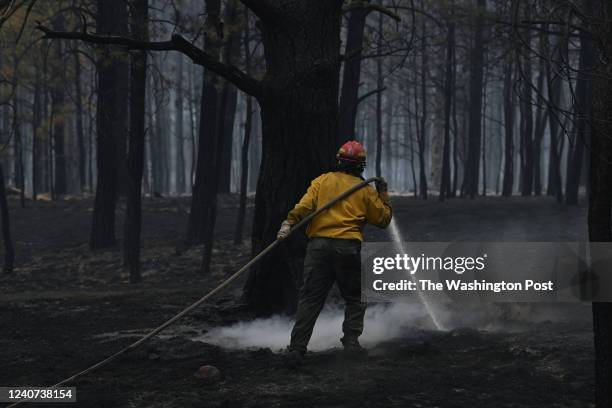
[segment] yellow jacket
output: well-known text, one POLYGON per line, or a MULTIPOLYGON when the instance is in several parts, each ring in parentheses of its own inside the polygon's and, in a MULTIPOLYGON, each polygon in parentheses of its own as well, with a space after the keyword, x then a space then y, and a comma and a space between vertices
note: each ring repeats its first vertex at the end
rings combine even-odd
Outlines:
MULTIPOLYGON (((379 194, 373 186, 367 185, 333 206, 313 219, 309 224, 306 233, 308 237, 322 237, 344 239, 358 239, 363 242, 362 229, 366 222, 382 228, 387 226, 391 220, 392 214, 388 193, 379 194)), ((293 225, 353 186, 362 181, 359 177, 342 172, 330 172, 322 175, 313 180, 305 195, 301 199, 299 203, 288 214, 287 221, 293 225)))

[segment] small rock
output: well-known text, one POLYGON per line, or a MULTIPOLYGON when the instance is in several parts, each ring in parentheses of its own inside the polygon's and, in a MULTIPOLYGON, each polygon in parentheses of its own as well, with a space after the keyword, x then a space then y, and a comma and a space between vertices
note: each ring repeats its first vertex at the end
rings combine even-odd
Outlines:
POLYGON ((207 383, 213 383, 219 381, 221 377, 221 373, 219 369, 214 366, 210 365, 202 365, 194 374, 195 377, 203 380, 207 383))

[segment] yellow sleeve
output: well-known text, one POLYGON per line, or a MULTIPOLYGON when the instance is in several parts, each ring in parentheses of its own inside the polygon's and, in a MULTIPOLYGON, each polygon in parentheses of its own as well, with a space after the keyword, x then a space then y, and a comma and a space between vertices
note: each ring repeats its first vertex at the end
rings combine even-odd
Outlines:
POLYGON ((319 188, 321 184, 322 180, 322 176, 319 176, 311 182, 311 184, 305 194, 298 203, 289 213, 287 217, 287 221, 292 225, 294 225, 304 218, 312 213, 316 210, 316 206, 319 188))
POLYGON ((371 224, 383 228, 387 227, 391 220, 392 216, 392 212, 389 195, 385 192, 380 194, 372 187, 368 187, 366 190, 367 197, 366 198, 366 221, 371 224))

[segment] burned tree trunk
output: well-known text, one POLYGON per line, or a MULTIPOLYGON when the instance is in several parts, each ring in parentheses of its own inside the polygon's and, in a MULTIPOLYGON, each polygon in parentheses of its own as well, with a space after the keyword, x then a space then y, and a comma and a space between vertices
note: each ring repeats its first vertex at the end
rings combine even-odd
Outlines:
MULTIPOLYGON (((581 30, 580 36, 579 68, 578 68, 576 88, 576 134, 574 142, 568 153, 568 169, 566 183, 566 204, 573 205, 578 205, 579 188, 581 177, 581 172, 583 164, 585 145, 588 145, 590 138, 590 122, 589 117, 591 113, 592 95, 592 79, 589 73, 593 70, 594 56, 593 46, 591 36, 587 33, 581 30)), ((585 0, 585 15, 591 15, 592 11, 592 0, 585 0)))
MULTIPOLYGON (((244 136, 241 151, 241 170, 239 192, 239 206, 234 235, 234 243, 237 245, 243 243, 243 232, 246 213, 247 196, 249 169, 249 153, 251 140, 253 108, 253 99, 251 95, 247 95, 246 100, 244 130, 244 136)), ((251 51, 249 45, 250 38, 249 17, 247 10, 244 21, 245 27, 243 34, 243 44, 245 59, 245 71, 247 75, 251 75, 251 51)))
MULTIPOLYGON (((238 91, 234 85, 226 81, 224 86, 228 87, 226 102, 223 110, 225 115, 221 118, 222 124, 221 130, 223 141, 223 149, 219 173, 220 177, 219 184, 219 192, 228 193, 231 191, 231 173, 233 142, 234 124, 236 115, 238 91)), ((239 4, 238 0, 230 0, 226 6, 224 14, 225 17, 224 26, 228 28, 224 46, 224 62, 232 64, 240 57, 240 31, 239 4)))
POLYGON ((185 172, 184 137, 184 86, 183 81, 184 77, 183 68, 183 56, 178 54, 177 74, 178 78, 177 83, 177 88, 175 100, 175 143, 177 155, 176 165, 175 169, 176 173, 176 189, 177 193, 181 193, 185 191, 185 172))
MULTIPOLYGON (((524 34, 525 48, 523 51, 525 55, 521 58, 521 53, 517 52, 517 64, 521 77, 521 90, 520 113, 521 118, 520 127, 520 155, 521 161, 520 172, 520 188, 522 196, 530 196, 533 192, 533 172, 534 168, 533 147, 533 138, 532 83, 531 39, 529 29, 524 34)), ((525 8, 525 19, 530 20, 530 8, 528 4, 525 8)))
MULTIPOLYGON (((128 143, 126 197, 126 212, 124 224, 124 265, 129 269, 130 283, 141 282, 140 261, 141 209, 141 195, 144 155, 146 124, 146 78, 147 56, 146 51, 137 51, 131 54, 130 81, 130 123, 128 143)), ((134 38, 144 41, 148 40, 148 0, 132 0, 131 9, 131 31, 134 38)))
POLYGON ((4 245, 5 254, 4 255, 4 272, 9 274, 13 272, 15 254, 10 231, 10 222, 9 211, 6 194, 5 181, 2 165, 0 162, 0 217, 2 224, 2 234, 4 245))
MULTIPOLYGON (((65 106, 65 83, 66 77, 64 67, 60 63, 63 59, 63 49, 61 41, 57 41, 54 45, 55 59, 52 66, 53 77, 58 79, 53 82, 51 93, 51 98, 53 121, 52 135, 53 157, 54 161, 53 166, 53 172, 51 177, 54 181, 53 192, 52 196, 65 194, 67 192, 66 177, 66 164, 64 140, 65 124, 66 119, 65 106)), ((59 16, 55 21, 55 27, 60 30, 63 26, 63 20, 59 16)))
POLYGON ((484 15, 486 11, 486 0, 477 0, 477 14, 475 24, 473 45, 470 54, 469 116, 468 154, 465 167, 464 185, 462 189, 465 195, 474 198, 478 193, 482 130, 481 122, 484 63, 484 15))
POLYGON ((447 41, 445 75, 443 92, 444 96, 444 142, 442 162, 442 171, 439 195, 439 201, 444 201, 446 197, 451 197, 450 144, 451 113, 453 90, 453 57, 455 45, 455 28, 453 18, 453 13, 451 8, 451 13, 449 18, 447 30, 447 41))
MULTIPOLYGON (((97 126, 97 183, 90 242, 90 248, 95 249, 108 247, 115 244, 115 211, 118 192, 118 182, 123 161, 121 157, 124 146, 127 121, 127 85, 128 71, 124 56, 117 56, 117 50, 106 46, 97 61, 98 83, 97 126)), ((98 0, 97 30, 101 34, 124 34, 127 23, 127 9, 125 0, 98 0)))
MULTIPOLYGON (((219 173, 222 148, 220 135, 224 107, 226 86, 213 72, 204 69, 200 110, 200 123, 196 172, 185 244, 190 245, 201 243, 205 244, 202 261, 201 272, 208 272, 212 250, 212 235, 214 231, 214 225, 209 225, 216 215, 216 203, 219 181, 219 173)), ((219 44, 223 32, 220 18, 221 6, 219 0, 209 0, 205 3, 208 16, 206 25, 209 29, 204 38, 205 48, 210 58, 218 63, 221 59, 219 44)))
MULTIPOLYGON (((589 239, 594 242, 612 242, 612 222, 611 218, 612 204, 612 140, 612 122, 608 119, 612 109, 612 63, 609 58, 612 54, 612 42, 606 40, 612 37, 612 2, 602 2, 600 13, 595 13, 602 16, 602 22, 597 28, 596 36, 601 47, 600 51, 602 55, 596 59, 598 63, 593 72, 593 100, 591 120, 592 126, 590 157, 590 187, 588 221, 589 231, 589 239)), ((594 302, 592 306, 593 314, 595 354, 596 384, 596 407, 601 408, 608 408, 612 406, 612 303, 594 302)))
MULTIPOLYGON (((421 90, 420 88, 421 98, 420 103, 422 107, 422 114, 420 120, 420 131, 418 135, 419 171, 419 187, 421 199, 427 199, 428 193, 427 177, 425 167, 425 144, 427 132, 426 128, 428 111, 427 106, 427 84, 428 62, 428 52, 426 46, 426 27, 424 21, 422 25, 421 54, 421 76, 420 80, 421 90)), ((419 105, 415 99, 415 106, 419 105)))
POLYGON ((39 131, 42 123, 41 94, 41 86, 42 88, 40 68, 36 63, 35 68, 34 93, 32 111, 32 160, 31 164, 32 184, 32 200, 36 202, 39 189, 39 140, 40 135, 39 131))
POLYGON ((503 89, 504 137, 504 165, 503 180, 502 195, 507 197, 512 196, 514 180, 514 135, 513 131, 514 127, 515 97, 513 90, 513 58, 509 57, 504 69, 503 89))
POLYGON ((85 147, 83 123, 83 102, 81 80, 81 66, 78 46, 76 46, 74 52, 75 78, 74 76, 75 84, 75 97, 76 119, 76 133, 78 153, 78 170, 80 191, 83 192, 85 188, 86 183, 85 162, 86 158, 85 147))
MULTIPOLYGON (((284 1, 268 2, 269 13, 263 8, 259 13, 264 23, 262 27, 267 66, 260 100, 264 136, 261 169, 258 184, 252 241, 255 254, 275 239, 278 228, 288 212, 305 192, 311 180, 318 176, 332 165, 337 137, 337 105, 339 74, 340 36, 341 0, 310 1, 284 1), (275 21, 276 14, 283 20, 275 21), (292 135, 289 143, 286 135, 292 135)), ((260 265, 252 270, 245 291, 246 297, 259 313, 294 311, 297 299, 297 287, 301 279, 301 270, 305 244, 304 236, 297 236, 284 243, 275 256, 264 259, 260 265)))
POLYGON ((345 53, 348 59, 344 62, 342 86, 340 95, 338 129, 338 146, 349 140, 355 137, 355 123, 358 105, 358 96, 361 73, 362 50, 365 24, 368 11, 364 8, 356 8, 349 13, 348 22, 345 53))
MULTIPOLYGON (((375 174, 378 178, 382 176, 382 170, 381 166, 382 160, 383 138, 382 117, 382 93, 378 92, 376 95, 376 146, 375 169, 375 174)), ((381 90, 384 85, 382 59, 378 58, 376 61, 376 78, 377 88, 381 90)), ((382 49, 383 43, 383 20, 381 14, 378 19, 378 34, 377 49, 382 49)))
MULTIPOLYGON (((554 195, 559 203, 563 201, 563 195, 561 177, 561 168, 560 170, 562 148, 559 143, 563 137, 564 128, 560 120, 559 116, 554 110, 559 108, 562 90, 562 78, 556 73, 557 69, 553 69, 550 62, 547 62, 547 73, 549 106, 548 111, 550 141, 548 189, 547 194, 551 196, 554 195)), ((560 56, 560 54, 556 53, 555 54, 560 56)))
POLYGON ((0 217, 2 224, 2 233, 5 251, 4 260, 4 273, 13 273, 15 253, 10 230, 10 220, 8 204, 6 195, 5 180, 2 166, 0 163, 0 217))

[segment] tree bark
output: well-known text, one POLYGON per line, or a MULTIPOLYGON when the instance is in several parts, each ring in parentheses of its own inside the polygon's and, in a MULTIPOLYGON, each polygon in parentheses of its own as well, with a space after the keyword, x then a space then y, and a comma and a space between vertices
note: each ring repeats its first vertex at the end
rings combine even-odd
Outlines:
POLYGON ((469 118, 469 127, 468 154, 466 162, 462 191, 472 199, 478 194, 479 176, 479 170, 481 147, 481 133, 482 129, 481 124, 482 102, 483 76, 484 54, 484 16, 486 12, 486 0, 477 0, 477 15, 475 19, 473 46, 470 53, 469 118))
POLYGON ((185 191, 185 173, 186 167, 185 163, 184 146, 184 87, 183 80, 184 76, 183 69, 183 56, 178 54, 177 73, 177 88, 175 102, 175 132, 176 162, 176 166, 175 170, 176 174, 176 189, 177 193, 181 193, 185 191))
MULTIPOLYGON (((595 37, 600 45, 601 58, 594 58, 598 62, 593 73, 593 100, 591 120, 592 127, 591 136, 592 144, 590 150, 590 187, 588 221, 590 242, 612 242, 612 223, 611 219, 612 203, 612 140, 612 124, 609 119, 612 108, 612 64, 609 58, 612 53, 612 42, 606 40, 612 37, 612 2, 601 2, 600 9, 595 15, 601 16, 601 23, 595 24, 595 37)), ((608 408, 612 406, 612 303, 594 302, 592 306, 593 314, 595 354, 596 388, 596 408, 608 408)))
MULTIPOLYGON (((381 166, 382 160, 383 138, 382 117, 382 93, 378 92, 376 95, 376 142, 375 173, 377 177, 382 177, 382 170, 381 166)), ((381 90, 384 85, 384 82, 382 60, 381 58, 376 58, 376 70, 377 88, 381 90)), ((378 40, 377 49, 382 49, 383 43, 383 20, 382 15, 378 15, 378 40)))
MULTIPOLYGON (((360 85, 362 53, 365 23, 368 12, 366 8, 357 8, 350 11, 347 28, 345 54, 348 58, 344 63, 342 85, 340 95, 337 144, 340 146, 345 142, 356 138, 355 124, 358 107, 358 96, 360 85)), ((369 0, 365 1, 369 4, 369 0)))
POLYGON ((453 89, 453 56, 455 44, 455 40, 454 36, 455 30, 452 7, 453 7, 451 2, 451 10, 447 30, 447 42, 445 71, 444 88, 443 92, 444 96, 444 144, 442 158, 442 169, 439 198, 439 201, 443 201, 451 195, 450 156, 450 140, 451 112, 453 89))
POLYGON ((507 198, 512 195, 514 182, 514 123, 515 101, 515 95, 513 91, 513 59, 511 56, 506 62, 504 69, 503 86, 504 136, 504 165, 502 195, 507 198))
MULTIPOLYGON (((566 204, 571 205, 577 205, 579 197, 579 189, 584 156, 584 147, 589 144, 591 131, 589 117, 591 113, 592 97, 592 79, 589 73, 592 71, 594 63, 594 53, 592 40, 587 32, 581 31, 580 36, 579 69, 578 67, 576 90, 576 136, 573 145, 568 154, 568 168, 566 184, 566 204)), ((584 11, 586 15, 591 15, 593 9, 592 0, 584 0, 584 11)))
MULTIPOLYGON (((140 259, 141 221, 141 196, 144 156, 146 124, 146 78, 147 56, 146 51, 137 51, 131 54, 130 79, 130 123, 128 143, 126 197, 126 212, 124 224, 124 265, 129 269, 130 283, 141 282, 140 259)), ((148 0, 131 0, 131 31, 134 38, 144 41, 148 40, 148 0)))
POLYGON ((9 211, 6 194, 4 173, 3 171, 2 164, 0 164, 0 218, 2 222, 2 233, 5 253, 4 256, 4 273, 12 273, 13 271, 15 254, 10 229, 10 220, 9 211))
POLYGON ((41 87, 42 89, 40 66, 35 63, 34 70, 35 68, 34 91, 32 110, 32 160, 31 164, 32 184, 32 200, 36 202, 39 189, 39 178, 40 174, 39 163, 39 141, 40 133, 39 133, 42 122, 41 95, 41 87))
POLYGON ((20 203, 21 207, 25 209, 25 179, 23 145, 21 130, 21 124, 19 94, 20 96, 17 70, 18 68, 16 65, 13 86, 13 91, 12 112, 13 116, 12 120, 12 124, 15 158, 14 157, 15 179, 15 184, 19 191, 20 203))
POLYGON ((190 245, 202 243, 206 226, 206 202, 210 197, 207 187, 210 183, 211 171, 216 173, 214 164, 216 160, 214 156, 219 105, 220 97, 215 83, 216 77, 206 70, 203 75, 203 83, 200 107, 200 125, 198 141, 198 150, 194 184, 192 196, 191 207, 187 228, 186 243, 190 245))
MULTIPOLYGON (((420 195, 423 199, 427 199, 428 195, 428 189, 426 172, 425 167, 425 144, 427 132, 427 117, 428 113, 427 104, 427 73, 429 68, 428 65, 428 53, 426 45, 426 26, 424 21, 422 27, 421 52, 421 74, 420 83, 422 114, 420 120, 420 131, 418 137, 419 159, 419 183, 420 195)), ((417 106, 418 102, 414 105, 417 106)))
POLYGON ((74 55, 75 75, 74 79, 75 83, 75 97, 76 119, 76 131, 78 154, 78 170, 80 191, 83 192, 86 184, 86 177, 85 162, 86 158, 84 137, 83 120, 83 102, 81 82, 81 67, 78 44, 74 51, 74 55))
MULTIPOLYGON (((55 60, 52 65, 53 77, 54 79, 51 93, 53 122, 52 134, 53 152, 53 173, 51 176, 54 181, 53 196, 58 195, 67 194, 66 173, 65 140, 65 123, 67 120, 67 114, 65 111, 65 85, 66 77, 64 67, 60 63, 63 59, 63 52, 62 41, 56 41, 54 45, 55 60)), ((57 29, 61 29, 64 23, 62 18, 58 17, 53 24, 57 29)))
MULTIPOLYGON (((562 88, 563 82, 561 76, 555 72, 560 68, 553 68, 551 62, 547 60, 546 65, 546 73, 548 85, 548 97, 549 103, 548 112, 550 141, 548 191, 548 195, 554 195, 559 203, 563 201, 563 195, 561 177, 561 170, 560 168, 561 160, 560 156, 563 150, 560 146, 560 141, 563 136, 563 125, 559 122, 560 117, 554 110, 559 109, 562 95, 562 88)), ((561 44, 556 45, 557 50, 553 54, 556 58, 560 58, 563 54, 559 47, 566 48, 561 44)))
MULTIPOLYGON (((262 95, 259 99, 262 115, 263 132, 262 161, 258 184, 252 241, 254 254, 258 252, 275 240, 278 228, 290 210, 305 192, 311 180, 329 168, 333 162, 338 129, 337 125, 340 41, 340 20, 342 1, 337 0, 311 1, 278 0, 263 17, 279 15, 282 27, 269 23, 263 24, 262 29, 267 66, 262 95)), ((305 238, 301 235, 292 237, 279 248, 274 257, 268 257, 252 270, 245 289, 245 297, 258 313, 290 312, 295 309, 305 247, 305 238)))
MULTIPOLYGON (((241 151, 241 170, 239 192, 239 206, 234 236, 234 244, 238 245, 243 243, 243 232, 246 213, 247 196, 249 169, 249 155, 251 139, 253 109, 252 96, 247 95, 246 100, 244 130, 244 136, 241 151)), ((250 38, 249 15, 248 11, 245 11, 244 22, 245 29, 243 31, 243 44, 245 64, 245 71, 247 75, 251 75, 251 52, 249 44, 250 38)))
MULTIPOLYGON (((231 177, 234 125, 236 115, 237 103, 237 89, 232 83, 225 81, 224 83, 228 88, 226 98, 226 103, 223 109, 222 126, 223 149, 220 164, 220 171, 219 192, 228 194, 231 190, 231 177)), ((239 0, 229 0, 226 5, 224 15, 224 27, 227 27, 223 54, 225 63, 230 64, 235 63, 240 56, 241 46, 241 19, 239 13, 239 0)))
MULTIPOLYGON (((96 195, 94 205, 90 245, 92 249, 106 248, 115 244, 115 213, 118 191, 118 179, 122 176, 123 158, 127 120, 127 84, 128 72, 125 56, 116 56, 117 50, 106 46, 97 61, 98 83, 97 124, 97 180, 96 195)), ((127 9, 125 0, 97 0, 98 11, 97 18, 97 31, 102 34, 120 34, 125 32, 127 21, 127 9)))

